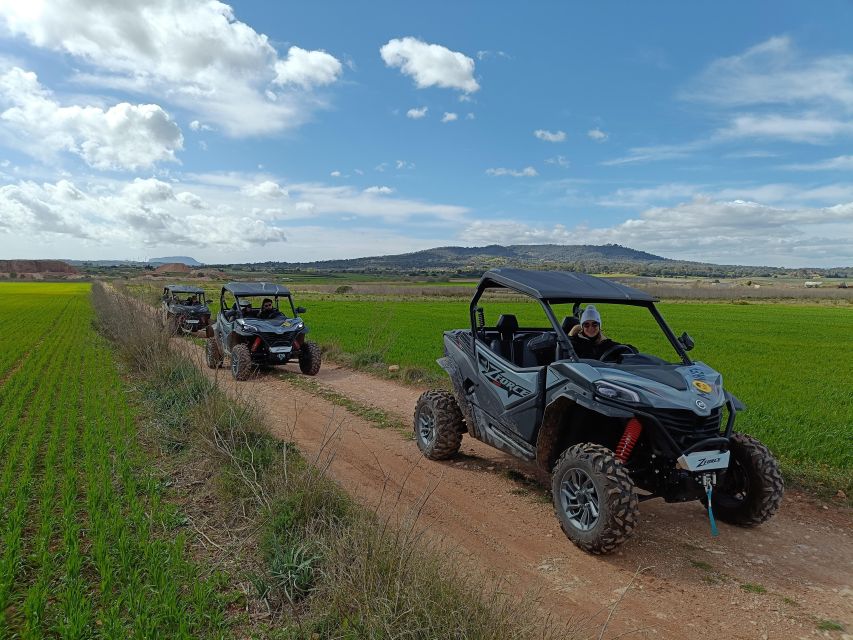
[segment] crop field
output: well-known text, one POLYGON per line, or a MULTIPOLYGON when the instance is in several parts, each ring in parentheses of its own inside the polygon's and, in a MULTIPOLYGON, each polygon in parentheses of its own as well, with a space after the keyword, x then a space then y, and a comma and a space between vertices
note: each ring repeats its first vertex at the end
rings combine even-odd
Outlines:
POLYGON ((224 624, 223 608, 217 601, 215 580, 203 577, 184 551, 184 535, 175 533, 177 518, 173 508, 160 500, 161 486, 149 471, 136 439, 136 415, 129 403, 108 347, 93 330, 88 284, 0 284, 0 330, 5 339, 0 350, 0 544, 0 637, 32 638, 220 637, 224 624))

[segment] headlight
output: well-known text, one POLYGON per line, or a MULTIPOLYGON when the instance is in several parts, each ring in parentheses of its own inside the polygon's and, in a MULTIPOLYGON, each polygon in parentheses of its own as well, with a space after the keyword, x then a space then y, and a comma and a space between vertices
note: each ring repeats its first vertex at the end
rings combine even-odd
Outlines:
POLYGON ((638 403, 640 399, 637 393, 629 389, 607 382, 597 382, 595 385, 596 394, 604 398, 628 402, 638 403))

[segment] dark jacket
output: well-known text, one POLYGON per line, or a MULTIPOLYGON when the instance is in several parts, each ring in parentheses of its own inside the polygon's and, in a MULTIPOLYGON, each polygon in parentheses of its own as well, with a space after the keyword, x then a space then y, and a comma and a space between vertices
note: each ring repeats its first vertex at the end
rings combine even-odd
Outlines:
POLYGON ((577 335, 569 337, 573 347, 578 357, 582 359, 599 359, 602 354, 617 344, 617 343, 610 339, 605 337, 597 342, 586 337, 581 332, 577 335))

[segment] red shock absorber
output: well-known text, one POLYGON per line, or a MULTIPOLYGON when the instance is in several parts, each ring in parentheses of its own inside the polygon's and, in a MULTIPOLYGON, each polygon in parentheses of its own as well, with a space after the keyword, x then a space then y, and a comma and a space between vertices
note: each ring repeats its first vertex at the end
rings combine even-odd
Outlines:
POLYGON ((642 432, 642 425, 637 418, 631 418, 628 421, 615 453, 616 458, 623 463, 627 462, 635 445, 639 439, 642 432))
POLYGON ((262 344, 262 339, 258 336, 256 336, 254 341, 253 342, 250 350, 254 353, 261 344, 262 344))

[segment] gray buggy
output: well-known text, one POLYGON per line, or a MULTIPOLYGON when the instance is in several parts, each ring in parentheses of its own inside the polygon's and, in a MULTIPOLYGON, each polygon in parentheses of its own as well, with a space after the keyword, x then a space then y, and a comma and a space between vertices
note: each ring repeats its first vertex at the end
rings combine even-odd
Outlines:
POLYGON ((415 442, 427 458, 442 460, 457 454, 464 433, 521 459, 531 461, 550 474, 554 510, 565 534, 582 550, 598 554, 611 552, 631 534, 638 523, 638 502, 659 497, 668 502, 701 501, 707 508, 713 535, 717 534, 714 518, 746 527, 766 522, 778 509, 784 492, 779 466, 767 448, 753 437, 734 431, 736 413, 745 407, 723 387, 721 373, 687 355, 694 342, 686 332, 676 338, 647 293, 610 281, 579 273, 534 271, 500 268, 483 274, 470 305, 470 328, 444 332, 444 356, 438 362, 451 378, 453 392, 429 390, 418 399, 414 417, 415 442), (582 305, 596 303, 605 319, 623 320, 621 331, 654 346, 654 353, 616 342, 596 359, 579 359, 568 333, 578 321, 582 305), (485 307, 499 311, 496 323, 487 327, 485 307))
POLYGON ((259 282, 232 282, 223 286, 220 295, 220 311, 214 324, 213 335, 206 343, 206 361, 209 368, 217 368, 223 364, 225 356, 229 357, 233 377, 238 380, 247 380, 253 369, 262 366, 283 365, 294 359, 298 361, 302 373, 313 376, 319 372, 321 364, 321 352, 318 345, 305 339, 309 330, 300 315, 306 312, 305 307, 295 307, 290 291, 282 285, 259 282), (262 308, 265 299, 272 303, 269 309, 262 308))
POLYGON ((170 284, 164 287, 161 299, 161 308, 160 313, 162 325, 175 335, 180 332, 191 333, 208 329, 211 314, 206 302, 204 290, 195 286, 170 284))

